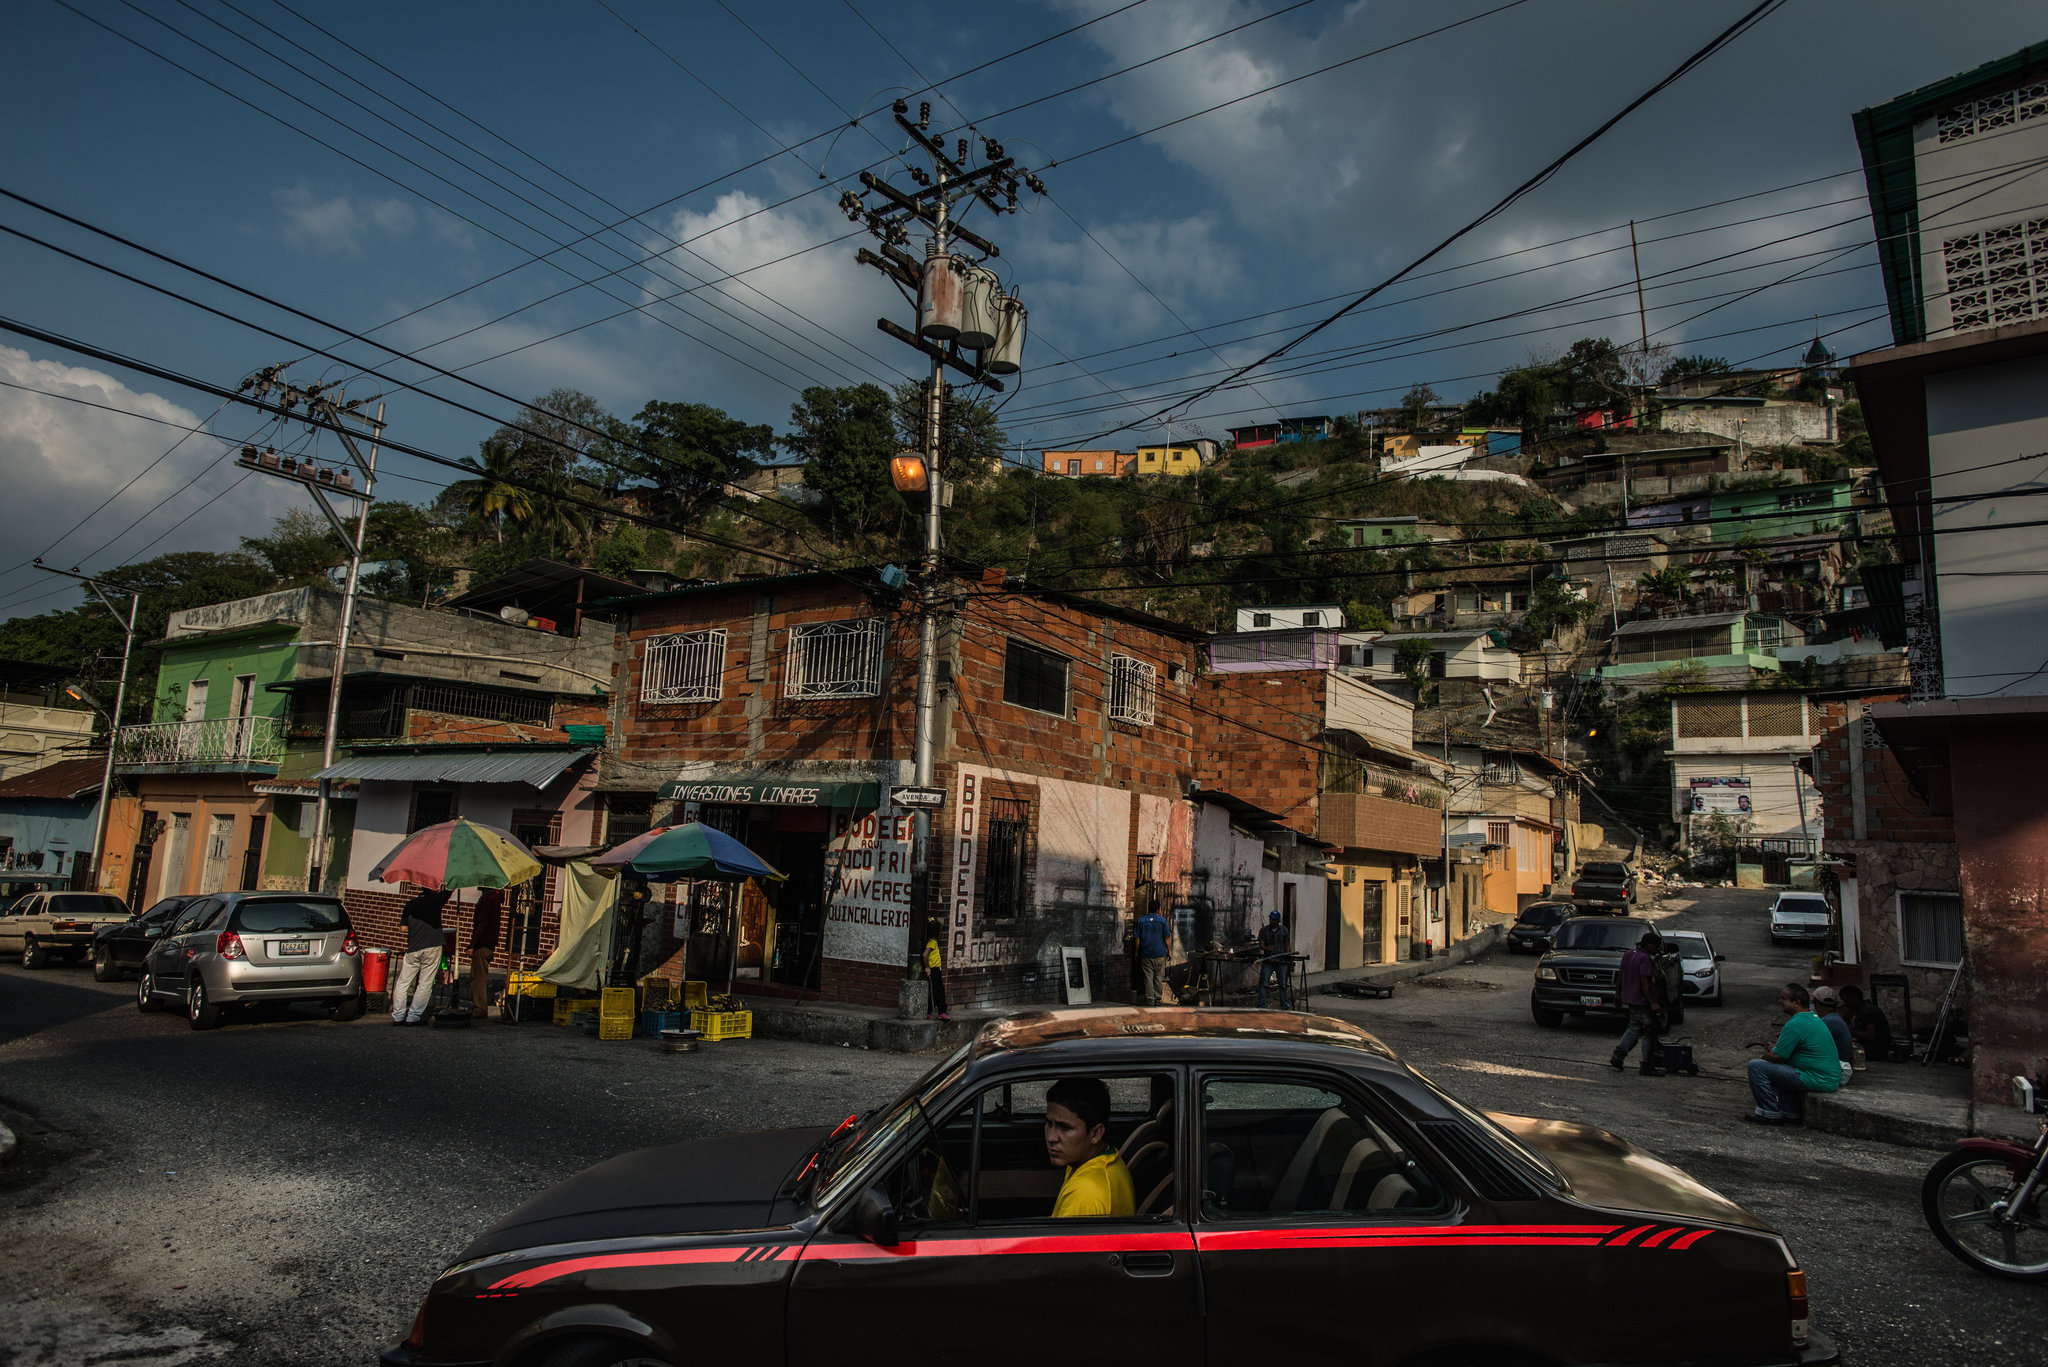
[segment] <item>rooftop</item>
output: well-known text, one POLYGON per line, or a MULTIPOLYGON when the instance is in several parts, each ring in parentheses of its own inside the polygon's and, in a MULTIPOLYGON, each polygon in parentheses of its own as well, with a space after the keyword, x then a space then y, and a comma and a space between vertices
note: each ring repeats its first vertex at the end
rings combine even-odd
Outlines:
POLYGON ((1072 1008, 999 1017, 982 1028, 972 1047, 976 1056, 1082 1040, 1126 1040, 1134 1037, 1224 1039, 1319 1043, 1395 1059, 1392 1051, 1374 1036, 1351 1023, 1329 1017, 1247 1008, 1200 1008, 1107 1006, 1072 1008))
POLYGON ((100 757, 64 760, 0 783, 0 799, 14 798, 77 799, 96 795, 100 789, 104 773, 104 754, 100 757))

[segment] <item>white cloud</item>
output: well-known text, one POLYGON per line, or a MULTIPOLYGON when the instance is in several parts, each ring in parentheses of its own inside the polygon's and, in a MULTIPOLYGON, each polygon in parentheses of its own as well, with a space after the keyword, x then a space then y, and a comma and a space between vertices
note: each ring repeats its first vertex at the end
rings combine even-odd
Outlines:
POLYGON ((45 553, 52 564, 104 569, 131 559, 179 550, 236 551, 241 537, 267 529, 290 495, 254 479, 182 526, 176 524, 234 481, 230 441, 203 432, 193 436, 102 511, 92 513, 99 504, 178 441, 181 428, 201 427, 200 415, 158 394, 133 390, 105 372, 35 358, 23 350, 0 346, 0 379, 18 388, 0 386, 0 467, 9 474, 8 497, 0 508, 0 543, 10 548, 0 575, 0 615, 32 614, 71 604, 73 591, 42 598, 48 577, 12 564, 45 553), (166 497, 172 501, 100 550, 101 545, 166 497), (210 464, 222 467, 180 494, 178 488, 210 464), (123 412, 111 412, 51 395, 64 395, 123 412), (172 533, 153 548, 148 544, 165 531, 172 533), (66 530, 88 518, 74 534, 66 530))
MULTIPOLYGON (((285 221, 283 237, 292 246, 311 251, 352 256, 362 256, 362 243, 367 236, 404 237, 411 232, 418 218, 413 208, 402 200, 369 198, 344 193, 328 198, 319 198, 305 184, 274 191, 272 197, 285 221)), ((439 238, 467 245, 467 234, 458 223, 433 214, 432 227, 439 238)))

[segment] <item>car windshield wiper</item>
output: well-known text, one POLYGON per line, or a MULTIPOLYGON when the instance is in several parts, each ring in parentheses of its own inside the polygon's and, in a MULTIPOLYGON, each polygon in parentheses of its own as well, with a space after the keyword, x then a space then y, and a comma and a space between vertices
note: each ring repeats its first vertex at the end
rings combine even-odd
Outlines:
POLYGON ((837 1157, 837 1150, 845 1145, 858 1131, 861 1115, 857 1113, 847 1117, 808 1151, 800 1168, 785 1190, 799 1194, 798 1199, 804 1199, 801 1194, 809 1181, 814 1189, 816 1180, 822 1179, 830 1157, 837 1157))

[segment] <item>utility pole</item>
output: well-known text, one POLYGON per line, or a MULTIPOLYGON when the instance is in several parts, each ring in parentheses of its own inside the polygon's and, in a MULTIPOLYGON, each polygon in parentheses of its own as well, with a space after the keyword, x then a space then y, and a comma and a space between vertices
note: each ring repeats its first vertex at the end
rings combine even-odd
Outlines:
MULTIPOLYGON (((384 403, 379 400, 374 419, 365 419, 357 410, 366 400, 344 403, 320 384, 303 389, 284 380, 284 366, 272 366, 251 376, 241 386, 260 399, 276 392, 287 411, 303 403, 311 426, 336 434, 363 481, 359 493, 347 469, 322 469, 309 462, 284 463, 290 458, 244 446, 239 463, 257 472, 294 480, 307 488, 348 553, 348 566, 336 635, 323 740, 322 773, 334 764, 343 683, 369 512, 374 496, 378 441, 384 428, 384 403), (357 501, 353 532, 328 497, 329 491, 357 501), (344 419, 350 419, 368 426, 369 450, 362 451, 344 419)), ((307 892, 320 892, 324 879, 325 844, 331 825, 332 780, 320 778, 308 859, 307 892)))
MULTIPOLYGON (((1016 212, 1019 184, 1042 196, 1046 189, 1037 176, 1006 155, 1000 143, 975 129, 956 130, 953 147, 931 131, 931 104, 923 101, 913 122, 906 99, 894 102, 893 121, 927 155, 932 169, 910 168, 914 189, 899 189, 870 172, 860 173, 861 190, 845 192, 838 203, 850 221, 863 224, 879 240, 879 253, 862 248, 856 258, 891 279, 917 312, 916 330, 879 318, 878 329, 925 354, 930 364, 922 398, 920 448, 892 461, 892 477, 900 493, 925 497, 924 530, 918 580, 920 635, 913 754, 915 787, 930 790, 935 776, 938 620, 941 609, 942 514, 948 473, 943 467, 948 367, 999 393, 1005 388, 998 376, 1020 372, 1027 314, 1019 302, 1001 291, 985 262, 1000 255, 997 245, 962 226, 958 220, 978 202, 997 215, 1016 212), (922 261, 907 250, 912 220, 930 231, 922 261), (977 166, 971 154, 976 142, 983 157, 977 166), (980 255, 973 261, 960 252, 962 246, 980 255)), ((910 924, 905 969, 916 978, 933 915, 933 815, 930 805, 914 808, 910 924)))
POLYGON ((1630 220, 1631 251, 1638 305, 1641 348, 1645 366, 1648 365, 1649 347, 1642 281, 1637 243, 1636 226, 1635 220, 1630 220))
POLYGON ((62 570, 42 565, 39 557, 33 562, 37 568, 75 579, 83 583, 124 628, 124 644, 113 710, 108 716, 107 750, 97 811, 92 857, 93 891, 102 891, 106 838, 110 815, 116 751, 134 642, 139 593, 127 590, 130 601, 125 620, 96 579, 73 570, 62 570))

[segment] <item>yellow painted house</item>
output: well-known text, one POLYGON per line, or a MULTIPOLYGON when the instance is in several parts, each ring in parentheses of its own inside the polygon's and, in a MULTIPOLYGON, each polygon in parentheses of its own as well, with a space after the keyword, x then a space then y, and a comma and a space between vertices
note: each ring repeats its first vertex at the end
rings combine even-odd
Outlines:
POLYGON ((1195 444, 1184 444, 1176 442, 1169 445, 1139 446, 1133 473, 1140 475, 1188 476, 1200 472, 1204 463, 1202 448, 1195 444))

